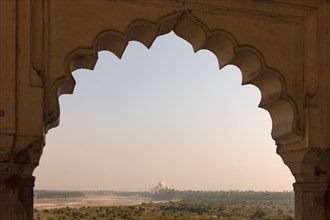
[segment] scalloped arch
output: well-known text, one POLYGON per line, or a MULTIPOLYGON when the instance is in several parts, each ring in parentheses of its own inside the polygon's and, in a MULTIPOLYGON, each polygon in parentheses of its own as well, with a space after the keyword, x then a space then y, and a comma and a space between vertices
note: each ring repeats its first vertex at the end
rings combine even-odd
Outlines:
POLYGON ((283 143, 302 140, 302 133, 297 124, 299 119, 297 114, 295 102, 286 95, 286 84, 283 76, 277 71, 267 66, 264 58, 258 50, 252 46, 246 45, 242 46, 238 44, 236 38, 224 30, 217 30, 211 31, 199 20, 187 11, 175 13, 162 18, 156 23, 144 20, 138 20, 128 25, 124 33, 112 30, 107 30, 100 33, 96 36, 91 47, 79 47, 72 51, 66 58, 64 63, 64 67, 66 78, 62 78, 57 80, 53 89, 55 99, 54 103, 53 115, 46 125, 46 131, 51 128, 59 125, 59 116, 60 112, 58 99, 60 95, 73 93, 75 81, 72 75, 73 71, 80 68, 93 69, 97 60, 97 52, 104 50, 110 51, 120 59, 127 46, 129 41, 135 40, 140 42, 148 48, 150 48, 155 39, 159 36, 168 33, 173 30, 178 36, 184 39, 191 44, 195 52, 201 49, 206 49, 214 53, 218 60, 220 69, 228 64, 236 65, 241 71, 243 80, 241 84, 252 84, 259 88, 261 95, 260 107, 265 109, 269 112, 272 119, 272 137, 279 143, 283 143))

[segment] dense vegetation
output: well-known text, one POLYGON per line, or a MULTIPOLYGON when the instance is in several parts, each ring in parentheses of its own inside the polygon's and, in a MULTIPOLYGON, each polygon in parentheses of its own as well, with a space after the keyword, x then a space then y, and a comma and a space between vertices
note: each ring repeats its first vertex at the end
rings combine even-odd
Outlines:
POLYGON ((154 199, 158 200, 169 199, 175 198, 185 200, 196 200, 194 199, 203 200, 211 200, 232 201, 277 201, 283 200, 293 203, 294 196, 293 192, 280 192, 258 191, 240 191, 236 190, 224 191, 194 191, 188 190, 190 191, 175 191, 160 193, 154 195, 154 199))
POLYGON ((86 195, 82 192, 78 191, 66 191, 48 190, 35 190, 34 193, 34 197, 37 198, 75 198, 80 197, 86 195))
MULTIPOLYGON (((174 202, 173 201, 160 203, 156 202, 144 203, 140 205, 132 206, 91 207, 71 208, 67 207, 54 209, 35 210, 34 217, 35 220, 126 220, 172 220, 176 219, 180 220, 211 219, 272 219, 293 220, 293 192, 259 192, 249 191, 245 192, 233 191, 207 192, 197 191, 176 191, 170 193, 174 196, 182 200, 174 202)), ((104 192, 100 195, 111 194, 126 196, 136 195, 147 196, 143 193, 104 192)), ((170 196, 164 194, 165 197, 170 196)))

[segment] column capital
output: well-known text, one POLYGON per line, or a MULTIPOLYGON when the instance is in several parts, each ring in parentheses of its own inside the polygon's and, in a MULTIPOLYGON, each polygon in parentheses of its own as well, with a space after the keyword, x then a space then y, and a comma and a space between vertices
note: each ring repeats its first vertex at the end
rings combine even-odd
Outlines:
POLYGON ((277 152, 282 158, 285 164, 289 167, 291 171, 294 176, 297 183, 327 183, 330 179, 330 149, 328 148, 307 147, 303 146, 300 148, 288 150, 283 150, 283 146, 277 148, 277 152))
POLYGON ((27 138, 20 142, 15 145, 10 148, 10 153, 3 157, 0 157, 0 176, 5 175, 32 176, 33 171, 39 164, 40 157, 41 157, 44 145, 44 136, 39 138, 27 138))

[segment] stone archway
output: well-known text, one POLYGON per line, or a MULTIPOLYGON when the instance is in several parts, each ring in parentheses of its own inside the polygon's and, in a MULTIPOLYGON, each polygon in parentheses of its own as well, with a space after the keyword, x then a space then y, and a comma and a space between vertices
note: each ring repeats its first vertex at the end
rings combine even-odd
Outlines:
POLYGON ((60 111, 58 103, 59 95, 73 92, 74 82, 71 72, 78 68, 93 68, 99 50, 110 50, 120 58, 129 40, 137 40, 149 47, 156 37, 174 30, 176 34, 189 42, 196 51, 202 48, 212 51, 217 57, 221 66, 231 62, 241 69, 244 83, 254 84, 260 89, 262 96, 260 106, 270 112, 273 122, 272 136, 278 145, 277 151, 288 166, 296 179, 294 186, 296 193, 295 201, 296 219, 330 219, 329 190, 329 154, 328 146, 330 142, 329 129, 329 62, 330 40, 329 31, 330 15, 329 11, 330 3, 325 0, 302 1, 298 0, 250 1, 146 1, 114 0, 93 2, 83 1, 78 5, 70 1, 31 1, 6 1, 0 2, 0 130, 0 191, 3 196, 0 200, 0 216, 9 219, 32 219, 32 195, 33 181, 32 172, 38 164, 44 143, 45 134, 49 129, 58 125, 60 111))
MULTIPOLYGON (((286 85, 283 76, 275 68, 268 67, 261 53, 256 49, 249 45, 240 46, 235 38, 229 33, 223 30, 210 31, 196 18, 186 11, 167 16, 159 20, 156 24, 145 20, 138 20, 128 25, 125 33, 112 30, 103 31, 96 36, 91 47, 74 49, 66 58, 64 66, 68 78, 63 78, 56 82, 55 91, 57 90, 59 95, 73 93, 75 83, 72 72, 80 68, 93 69, 97 60, 97 52, 104 50, 110 51, 120 59, 127 46, 129 41, 134 40, 139 41, 149 49, 156 38, 173 30, 178 36, 184 39, 192 45, 195 52, 201 49, 206 49, 214 53, 218 60, 220 67, 230 64, 236 65, 241 70, 243 79, 242 84, 252 84, 259 88, 261 95, 260 107, 266 109, 270 114, 273 122, 272 133, 272 137, 279 142, 292 139, 301 140, 301 131, 298 125, 299 118, 294 101, 286 94, 286 85)), ((53 118, 45 128, 50 128, 57 125, 59 118, 59 107, 57 107, 53 118)), ((59 101, 55 101, 57 106, 59 101)))

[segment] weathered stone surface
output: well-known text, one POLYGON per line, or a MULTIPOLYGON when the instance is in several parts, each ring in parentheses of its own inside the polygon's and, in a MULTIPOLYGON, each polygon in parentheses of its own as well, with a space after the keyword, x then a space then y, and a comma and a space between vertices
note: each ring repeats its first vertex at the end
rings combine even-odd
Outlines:
POLYGON ((16 220, 20 219, 21 220, 33 220, 33 189, 35 178, 31 176, 13 175, 0 175, 0 219, 16 220))
POLYGON ((32 172, 39 162, 44 144, 44 137, 49 129, 58 125, 60 112, 58 99, 61 94, 72 93, 75 83, 71 73, 77 68, 86 68, 93 69, 97 59, 97 53, 102 50, 108 50, 121 57, 129 41, 137 40, 149 48, 157 37, 173 30, 177 35, 190 43, 196 52, 200 49, 208 49, 217 56, 220 68, 231 63, 241 68, 244 84, 252 83, 260 89, 262 98, 259 105, 270 113, 272 120, 272 135, 278 146, 277 151, 297 179, 294 187, 296 194, 296 219, 329 219, 329 183, 330 103, 329 99, 330 89, 329 83, 330 39, 330 2, 326 0, 281 0, 265 1, 243 0, 232 1, 222 0, 217 1, 199 0, 162 1, 136 0, 112 0, 82 1, 78 4, 74 1, 26 0, 0 1, 0 186, 1 196, 0 219, 32 219, 32 172), (12 202, 4 205, 4 199, 12 202))

